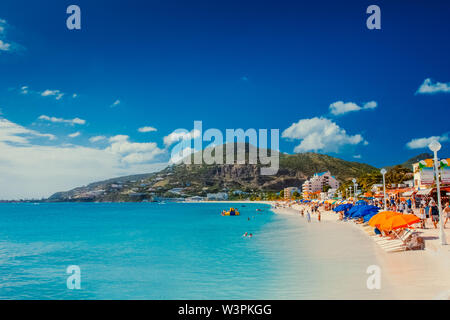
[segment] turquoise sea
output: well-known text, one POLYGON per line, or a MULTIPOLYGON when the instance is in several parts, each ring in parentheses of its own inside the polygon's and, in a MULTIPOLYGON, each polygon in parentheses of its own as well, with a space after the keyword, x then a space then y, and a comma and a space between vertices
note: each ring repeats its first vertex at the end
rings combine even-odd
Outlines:
MULTIPOLYGON (((0 299, 291 299, 367 297, 366 278, 367 261, 376 261, 371 250, 352 253, 350 240, 336 234, 333 223, 307 223, 299 216, 275 215, 266 204, 234 204, 242 213, 238 217, 222 217, 220 211, 228 208, 231 204, 159 203, 86 203, 22 204, 0 204, 0 299), (81 289, 68 289, 66 268, 70 265, 78 265, 81 271, 81 289), (253 239, 242 237, 244 232, 254 233, 253 239)), ((371 293, 375 299, 378 293, 371 293)))

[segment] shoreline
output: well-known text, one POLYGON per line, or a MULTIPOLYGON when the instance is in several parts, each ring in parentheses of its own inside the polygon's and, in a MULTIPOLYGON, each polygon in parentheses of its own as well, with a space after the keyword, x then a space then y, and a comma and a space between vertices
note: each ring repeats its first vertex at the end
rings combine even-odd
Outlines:
MULTIPOLYGON (((351 228, 358 231, 361 237, 370 240, 374 245, 367 245, 367 250, 372 250, 376 257, 381 268, 382 275, 394 292, 392 294, 394 299, 402 300, 409 299, 417 300, 428 299, 442 299, 446 300, 450 299, 450 275, 447 270, 450 270, 450 245, 442 247, 439 242, 436 229, 430 229, 420 230, 421 236, 424 237, 425 245, 425 250, 413 250, 390 253, 386 252, 375 242, 370 237, 359 225, 351 222, 342 222, 338 220, 338 216, 335 212, 321 210, 321 222, 318 222, 316 214, 311 214, 311 223, 330 223, 341 226, 346 229, 351 228)), ((300 209, 308 209, 307 206, 295 204, 286 208, 285 203, 278 201, 255 201, 243 200, 233 201, 229 200, 227 201, 197 201, 191 203, 234 203, 245 204, 249 203, 271 205, 280 204, 285 207, 273 208, 269 209, 276 214, 295 216, 307 223, 306 216, 302 217, 299 213, 300 209)), ((447 236, 449 238, 450 230, 448 229, 447 236)))
MULTIPOLYGON (((416 300, 421 299, 450 299, 450 276, 447 271, 450 270, 450 246, 441 247, 438 243, 438 239, 427 239, 425 241, 425 250, 415 250, 390 253, 384 251, 374 241, 372 248, 367 247, 367 250, 373 250, 381 268, 381 272, 392 288, 394 297, 399 300, 410 299, 416 300)), ((321 222, 318 222, 316 214, 311 214, 311 223, 331 223, 342 226, 344 228, 352 228, 358 230, 362 236, 373 241, 365 231, 360 226, 353 223, 338 221, 338 214, 328 211, 321 211, 321 222)), ((307 207, 296 204, 291 207, 274 208, 270 209, 276 214, 283 215, 297 216, 300 219, 305 219, 304 223, 308 223, 306 217, 302 217, 299 213, 300 208, 307 209, 307 207)))
MULTIPOLYGON (((378 295, 371 290, 364 288, 358 292, 356 299, 388 299, 403 300, 407 299, 418 300, 424 300, 437 299, 450 300, 450 253, 450 245, 442 247, 436 237, 438 229, 417 229, 425 239, 425 250, 416 250, 387 253, 365 232, 361 226, 351 222, 345 222, 338 220, 338 214, 331 211, 326 211, 320 208, 321 216, 321 223, 317 218, 317 214, 311 214, 311 228, 315 234, 311 237, 315 239, 308 242, 309 249, 313 251, 315 255, 322 257, 325 261, 331 257, 336 257, 336 252, 329 250, 335 250, 341 253, 345 251, 344 257, 357 268, 364 266, 359 275, 359 268, 354 276, 367 278, 365 266, 380 265, 382 278, 381 289, 378 295), (323 229, 319 224, 326 224, 323 229), (327 240, 331 246, 326 246, 327 240), (346 241, 339 241, 344 237, 346 241), (351 245, 346 247, 345 243, 351 245), (355 262, 353 258, 359 262, 355 262)), ((224 201, 214 200, 216 201, 185 201, 180 203, 200 204, 198 203, 223 204, 229 206, 235 204, 242 204, 272 206, 268 208, 263 208, 272 211, 275 215, 284 216, 291 223, 296 232, 302 229, 295 229, 300 225, 308 225, 306 217, 302 217, 298 211, 302 208, 309 212, 309 206, 298 204, 289 205, 285 202, 275 201, 252 201, 248 200, 224 201), (281 207, 274 208, 275 204, 281 207)), ((290 242, 287 247, 294 252, 301 244, 290 242)), ((345 273, 341 280, 345 282, 355 281, 353 276, 349 279, 345 273)), ((347 292, 342 292, 342 299, 346 299, 347 292)), ((343 265, 342 263, 341 270, 348 270, 343 265)), ((446 232, 450 237, 450 231, 447 227, 446 232)), ((271 228, 276 236, 276 228, 271 228)), ((349 299, 355 299, 353 295, 349 299)), ((361 286, 363 282, 358 282, 361 286)))

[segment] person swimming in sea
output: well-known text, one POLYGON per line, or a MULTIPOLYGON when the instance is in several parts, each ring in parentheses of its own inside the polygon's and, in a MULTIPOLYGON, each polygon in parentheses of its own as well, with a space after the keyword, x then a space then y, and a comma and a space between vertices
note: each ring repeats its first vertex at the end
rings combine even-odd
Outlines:
POLYGON ((249 235, 249 239, 250 238, 253 236, 251 232, 249 235))
POLYGON ((243 237, 247 237, 248 233, 249 232, 245 232, 243 235, 243 237))

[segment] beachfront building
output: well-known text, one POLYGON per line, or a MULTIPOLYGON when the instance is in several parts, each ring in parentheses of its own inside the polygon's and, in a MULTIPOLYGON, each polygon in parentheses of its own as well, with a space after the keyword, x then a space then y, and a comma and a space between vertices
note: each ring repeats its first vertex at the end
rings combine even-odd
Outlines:
POLYGON ((205 200, 205 198, 200 196, 191 196, 193 197, 189 197, 184 200, 186 201, 201 201, 205 200))
POLYGON ((224 192, 219 192, 217 193, 208 193, 207 196, 207 200, 214 200, 221 201, 228 200, 228 194, 224 192))
POLYGON ((284 199, 287 200, 291 200, 292 198, 293 193, 297 191, 298 193, 299 191, 300 190, 296 187, 286 187, 288 188, 284 188, 284 199))
POLYGON ((433 177, 434 172, 432 168, 431 169, 428 167, 432 167, 433 163, 433 159, 427 159, 420 162, 414 163, 413 166, 413 172, 414 188, 417 190, 422 190, 430 188, 430 187, 434 182, 434 175, 433 177), (420 163, 424 164, 424 162, 426 167, 424 167, 420 168, 420 163))
POLYGON ((335 177, 331 175, 330 171, 325 171, 327 172, 316 173, 302 185, 302 190, 304 194, 312 194, 316 192, 322 192, 322 191, 325 186, 329 186, 332 189, 338 189, 339 187, 339 183, 335 177))
POLYGON ((332 188, 328 190, 327 195, 328 199, 333 199, 336 195, 337 197, 337 190, 338 189, 332 188))
POLYGON ((235 190, 231 193, 233 193, 233 195, 246 195, 250 193, 246 192, 245 192, 241 190, 235 190))
POLYGON ((182 193, 184 189, 185 188, 173 188, 169 190, 169 192, 175 194, 182 195, 182 193))
POLYGON ((383 184, 374 184, 371 188, 371 190, 370 190, 372 193, 376 193, 383 192, 383 184))
POLYGON ((329 200, 334 198, 337 193, 337 189, 332 188, 325 192, 321 192, 320 195, 320 200, 329 200))

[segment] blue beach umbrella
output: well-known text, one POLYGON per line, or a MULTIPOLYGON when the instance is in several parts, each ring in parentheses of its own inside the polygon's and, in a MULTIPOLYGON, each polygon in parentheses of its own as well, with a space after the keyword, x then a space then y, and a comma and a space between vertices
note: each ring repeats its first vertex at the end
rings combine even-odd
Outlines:
POLYGON ((372 217, 378 213, 378 212, 373 211, 373 212, 370 213, 365 215, 364 217, 363 215, 363 220, 364 222, 368 222, 372 217))
POLYGON ((362 206, 358 206, 357 210, 353 212, 352 213, 351 217, 354 218, 364 217, 365 216, 372 213, 378 213, 379 209, 378 207, 369 205, 360 205, 362 206))
POLYGON ((357 201, 355 204, 358 205, 367 205, 366 201, 362 200, 357 201))
POLYGON ((342 204, 338 206, 334 209, 332 209, 336 212, 343 211, 347 211, 354 206, 351 204, 342 204))
POLYGON ((353 215, 353 214, 357 213, 360 208, 360 206, 355 206, 351 207, 346 213, 345 211, 345 216, 349 216, 352 217, 353 215))

